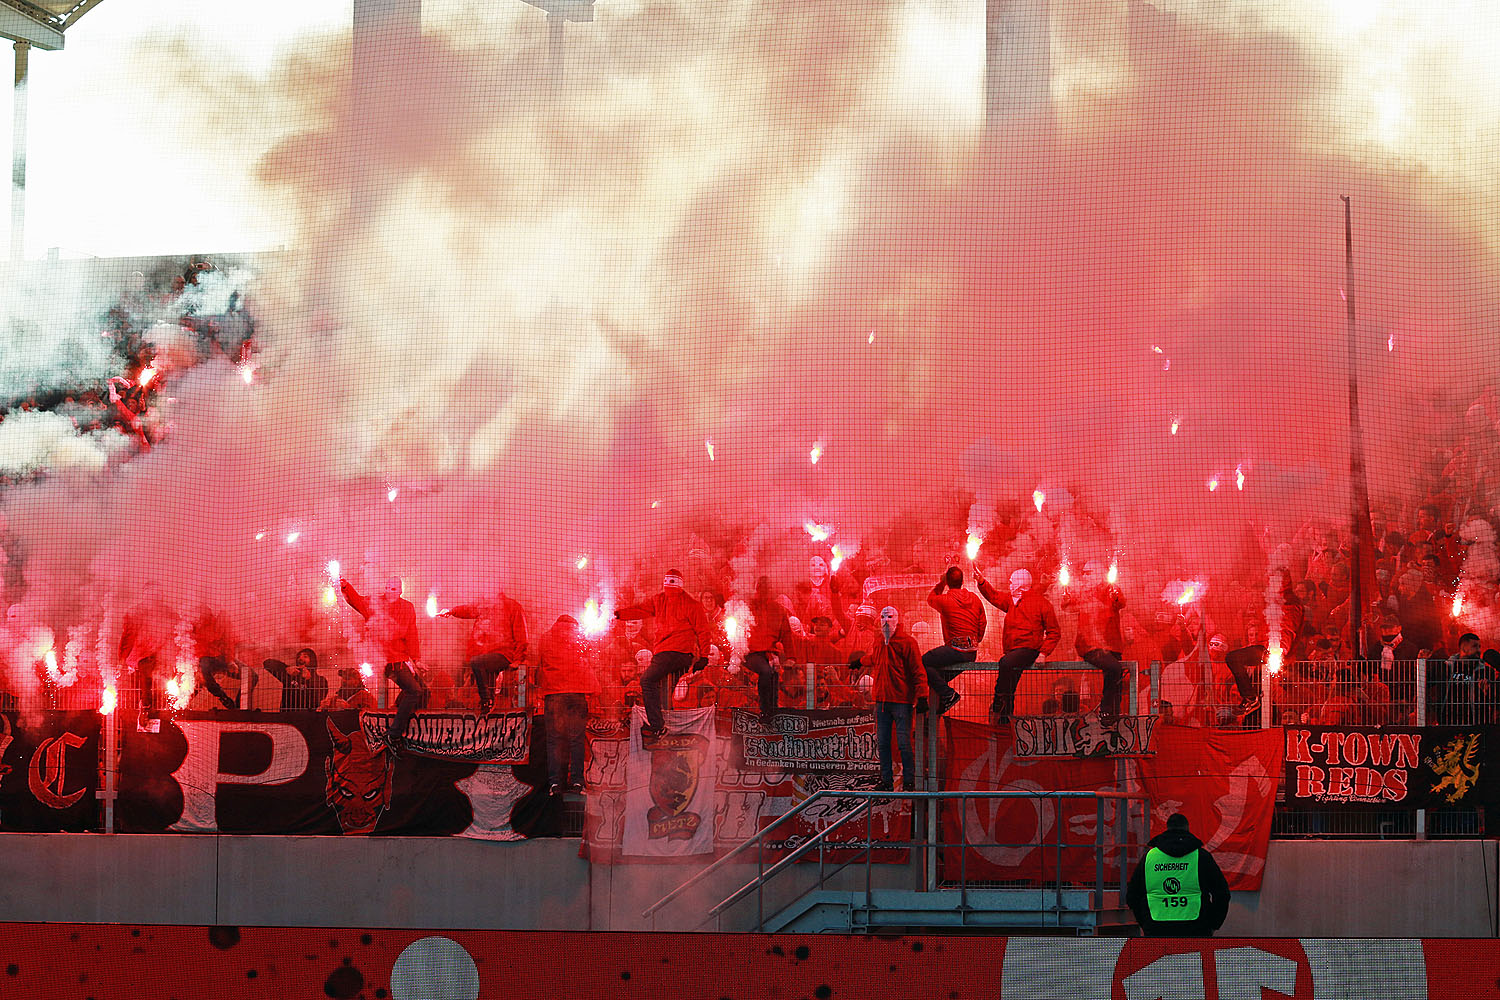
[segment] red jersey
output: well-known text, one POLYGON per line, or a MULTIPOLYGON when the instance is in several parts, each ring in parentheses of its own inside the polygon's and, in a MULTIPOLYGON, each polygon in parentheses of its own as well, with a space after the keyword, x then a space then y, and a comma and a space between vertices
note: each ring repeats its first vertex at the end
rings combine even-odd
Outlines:
POLYGON ((871 695, 875 701, 913 704, 919 699, 928 697, 929 690, 926 673, 921 661, 921 656, 916 641, 899 626, 890 640, 877 643, 872 653, 863 660, 863 665, 870 673, 873 681, 871 695))
POLYGON ((563 617, 539 638, 536 674, 542 696, 557 694, 586 694, 599 692, 601 688, 586 639, 576 621, 563 617))
POLYGON ((471 660, 486 653, 497 652, 503 655, 513 664, 523 659, 527 648, 527 629, 523 609, 518 602, 502 594, 496 602, 465 604, 453 608, 446 613, 453 618, 470 620, 474 623, 466 645, 466 658, 471 660))
POLYGON ((998 592, 987 580, 978 581, 980 593, 993 605, 1006 614, 1002 636, 1002 645, 1005 653, 1019 648, 1038 649, 1043 656, 1049 655, 1056 647, 1061 637, 1060 624, 1052 604, 1035 589, 1026 590, 1019 602, 1013 603, 1009 592, 998 592))
POLYGON ((950 589, 943 593, 930 592, 926 602, 939 613, 943 638, 946 645, 962 650, 975 650, 984 637, 987 625, 986 614, 979 596, 964 589, 954 590, 950 589))
POLYGON ((669 587, 639 605, 618 610, 617 615, 622 618, 650 617, 655 619, 657 636, 653 649, 654 653, 677 652, 703 657, 710 638, 710 628, 705 611, 700 602, 686 594, 681 588, 669 587))
POLYGON ((381 599, 373 603, 362 596, 346 581, 341 581, 341 589, 347 602, 365 618, 367 635, 379 643, 387 663, 419 660, 421 654, 415 607, 404 598, 381 599))

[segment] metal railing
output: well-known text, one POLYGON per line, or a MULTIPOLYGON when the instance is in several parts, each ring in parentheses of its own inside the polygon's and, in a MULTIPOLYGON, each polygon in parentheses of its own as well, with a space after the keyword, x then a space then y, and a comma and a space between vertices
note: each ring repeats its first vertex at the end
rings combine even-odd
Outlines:
MULTIPOLYGON (((975 909, 971 892, 980 887, 968 877, 969 842, 967 820, 970 803, 977 800, 1020 800, 1037 802, 1038 815, 1043 801, 1087 799, 1095 803, 1095 837, 1092 844, 1064 842, 1064 822, 1054 823, 1054 836, 1044 844, 1040 836, 1025 843, 986 842, 983 846, 1005 848, 1036 847, 1042 862, 1037 877, 1012 881, 1005 887, 1032 889, 1037 895, 1028 912, 1053 915, 1055 926, 1061 926, 1065 891, 1078 887, 1088 891, 1091 912, 1106 910, 1107 892, 1117 890, 1116 908, 1122 908, 1129 875, 1135 862, 1143 855, 1148 833, 1147 801, 1142 794, 1087 791, 1031 791, 955 790, 935 792, 824 790, 817 792, 644 909, 642 917, 651 920, 662 909, 752 849, 756 852, 756 875, 709 908, 695 927, 704 926, 753 893, 756 897, 756 931, 766 925, 765 886, 816 851, 818 856, 816 884, 797 898, 826 887, 829 878, 857 862, 863 867, 864 910, 875 907, 872 867, 876 851, 911 851, 914 857, 935 858, 945 870, 928 874, 926 891, 958 892, 954 906, 963 915, 975 909), (951 842, 940 839, 874 840, 873 819, 878 803, 918 803, 934 816, 951 803, 959 808, 959 837, 951 842), (832 822, 767 866, 768 835, 815 806, 829 800, 849 803, 853 806, 832 822), (1093 881, 1081 883, 1065 878, 1064 859, 1085 850, 1092 854, 1093 881), (863 817, 866 835, 860 840, 833 840, 832 833, 863 817), (957 871, 948 871, 942 854, 917 853, 923 848, 957 848, 957 871), (854 853, 833 865, 829 852, 854 853), (1049 854, 1052 860, 1050 878, 1047 863, 1049 854)), ((1053 814, 1061 816, 1061 809, 1054 803, 1053 814)))

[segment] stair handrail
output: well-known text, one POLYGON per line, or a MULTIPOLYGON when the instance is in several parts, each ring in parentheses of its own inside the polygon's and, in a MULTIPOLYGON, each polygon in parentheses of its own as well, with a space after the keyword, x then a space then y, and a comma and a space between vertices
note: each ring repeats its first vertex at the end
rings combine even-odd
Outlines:
POLYGON ((693 875, 643 911, 642 918, 648 918, 661 908, 753 846, 759 843, 772 831, 801 813, 821 799, 834 793, 825 789, 815 793, 710 864, 693 875))

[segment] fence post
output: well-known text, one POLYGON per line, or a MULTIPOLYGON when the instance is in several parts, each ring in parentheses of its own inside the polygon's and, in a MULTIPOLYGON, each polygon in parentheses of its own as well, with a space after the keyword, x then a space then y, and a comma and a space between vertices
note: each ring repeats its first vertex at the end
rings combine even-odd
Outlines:
POLYGON ((814 710, 816 706, 816 665, 807 662, 804 666, 805 674, 805 707, 809 710, 814 710))
MULTIPOLYGON (((1427 721, 1427 702, 1426 695, 1427 659, 1417 659, 1415 663, 1415 681, 1416 685, 1415 696, 1415 720, 1417 727, 1425 726, 1427 721)), ((1426 809, 1418 809, 1415 816, 1415 840, 1426 840, 1426 809)))

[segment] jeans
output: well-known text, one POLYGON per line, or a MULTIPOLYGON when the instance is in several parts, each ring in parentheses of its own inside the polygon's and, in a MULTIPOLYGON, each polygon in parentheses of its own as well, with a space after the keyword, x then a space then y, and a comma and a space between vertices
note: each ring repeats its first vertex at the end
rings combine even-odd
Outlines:
POLYGON ((506 656, 498 652, 489 652, 476 657, 469 661, 466 666, 473 676, 480 703, 481 714, 487 714, 492 706, 496 679, 502 671, 510 668, 511 662, 506 656))
POLYGON ((413 714, 427 702, 428 687, 409 662, 402 661, 385 664, 385 675, 394 679, 400 691, 396 705, 396 712, 388 733, 388 738, 403 739, 413 714))
POLYGON ((1091 650, 1083 654, 1083 660, 1103 673, 1103 685, 1099 710, 1101 715, 1116 716, 1120 715, 1123 671, 1123 658, 1120 653, 1100 648, 1091 650))
POLYGON ((583 785, 585 746, 585 732, 588 713, 586 695, 576 693, 546 694, 544 702, 549 778, 552 785, 564 788, 583 785))
POLYGON ((1009 717, 1013 711, 1015 692, 1023 673, 1033 665, 1040 654, 1039 649, 1023 647, 1007 651, 997 663, 998 670, 992 711, 1001 717, 1009 717))
POLYGON ((662 702, 664 681, 675 682, 676 677, 687 671, 692 665, 694 658, 691 653, 665 651, 654 654, 640 681, 647 726, 653 729, 660 729, 664 726, 662 702))
POLYGON ((891 749, 891 737, 894 730, 902 765, 904 791, 916 791, 916 779, 914 755, 912 744, 912 722, 913 706, 908 703, 876 702, 875 710, 876 732, 879 756, 881 789, 891 789, 893 785, 893 761, 891 749))
POLYGON ((922 655, 922 663, 926 671, 929 687, 933 694, 940 699, 952 693, 951 678, 962 674, 962 670, 945 672, 941 668, 963 663, 973 663, 977 658, 977 650, 961 650, 952 646, 944 645, 932 649, 922 655))
POLYGON ((1232 674, 1238 692, 1243 702, 1253 697, 1258 687, 1257 681, 1253 679, 1250 671, 1253 667, 1258 672, 1260 666, 1265 660, 1267 653, 1266 646, 1255 645, 1227 652, 1225 663, 1232 674))
POLYGON ((745 657, 744 666, 756 674, 758 678, 757 685, 761 715, 771 715, 778 708, 779 681, 777 668, 771 662, 768 654, 764 652, 751 652, 745 657))

